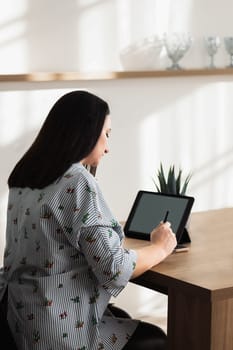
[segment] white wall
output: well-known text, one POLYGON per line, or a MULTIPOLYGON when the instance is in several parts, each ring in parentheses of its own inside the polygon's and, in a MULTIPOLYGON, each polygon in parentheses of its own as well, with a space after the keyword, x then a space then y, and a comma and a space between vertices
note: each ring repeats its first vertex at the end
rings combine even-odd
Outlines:
MULTIPOLYGON (((108 100, 112 111, 113 131, 111 139, 111 153, 107 155, 98 169, 97 176, 109 203, 119 220, 125 219, 138 189, 154 189, 151 178, 155 173, 161 160, 167 166, 172 163, 182 167, 185 173, 192 171, 193 175, 188 194, 196 196, 194 210, 203 210, 233 205, 233 199, 233 143, 232 139, 233 121, 232 117, 233 105, 233 78, 225 76, 223 77, 162 78, 62 83, 0 83, 0 148, 1 166, 0 189, 0 256, 3 253, 7 191, 6 183, 8 175, 15 163, 31 143, 52 104, 64 93, 72 89, 88 89, 108 100)), ((188 31, 194 36, 193 47, 182 61, 184 67, 204 67, 209 60, 203 47, 203 36, 207 34, 233 35, 232 22, 233 3, 229 0, 218 1, 202 0, 162 0, 98 0, 29 0, 0 0, 3 11, 0 11, 0 73, 21 73, 33 71, 64 71, 117 70, 122 69, 119 60, 119 52, 121 48, 148 35, 161 34, 167 31, 188 31)), ((224 66, 228 64, 229 59, 222 44, 216 59, 217 66, 224 66)), ((168 66, 168 59, 163 55, 160 67, 168 66)))

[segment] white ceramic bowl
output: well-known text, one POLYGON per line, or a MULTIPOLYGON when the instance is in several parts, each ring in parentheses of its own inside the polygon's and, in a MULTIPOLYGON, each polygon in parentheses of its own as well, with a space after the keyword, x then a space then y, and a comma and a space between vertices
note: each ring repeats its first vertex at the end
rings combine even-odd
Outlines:
POLYGON ((163 46, 163 40, 155 36, 151 36, 130 45, 126 47, 120 51, 120 61, 122 66, 124 70, 151 70, 155 69, 158 64, 159 57, 163 46))

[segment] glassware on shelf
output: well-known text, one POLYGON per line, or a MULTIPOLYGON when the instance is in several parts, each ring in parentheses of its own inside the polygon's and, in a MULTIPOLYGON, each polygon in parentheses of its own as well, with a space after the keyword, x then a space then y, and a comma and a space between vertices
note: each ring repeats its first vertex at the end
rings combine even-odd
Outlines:
POLYGON ((215 56, 221 44, 220 37, 218 36, 207 36, 203 38, 205 39, 204 40, 205 46, 207 50, 208 54, 210 57, 210 62, 208 66, 210 69, 216 68, 214 60, 214 56, 215 56))
POLYGON ((224 40, 225 48, 227 52, 230 56, 230 63, 227 67, 233 68, 233 37, 231 36, 227 37, 224 37, 224 40))
POLYGON ((182 33, 174 32, 175 33, 168 34, 164 34, 164 45, 168 56, 172 62, 171 66, 166 69, 173 70, 178 70, 182 69, 182 68, 179 63, 179 62, 183 57, 192 45, 193 39, 190 34, 186 33, 182 33))
POLYGON ((152 36, 146 37, 138 41, 131 44, 120 51, 120 61, 123 69, 128 70, 151 70, 155 69, 159 59, 161 51, 163 47, 163 39, 155 35, 154 35, 152 36))

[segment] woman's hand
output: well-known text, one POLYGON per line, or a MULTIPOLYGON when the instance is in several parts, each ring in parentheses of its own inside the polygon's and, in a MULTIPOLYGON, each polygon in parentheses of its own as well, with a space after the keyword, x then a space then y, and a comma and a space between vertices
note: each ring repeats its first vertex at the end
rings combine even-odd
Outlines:
POLYGON ((164 223, 160 223, 155 229, 153 229, 150 235, 150 244, 144 247, 136 249, 135 250, 137 254, 137 260, 135 269, 131 278, 134 278, 139 276, 143 273, 159 263, 165 259, 169 255, 172 253, 177 243, 176 237, 172 230, 169 222, 164 223))
POLYGON ((164 223, 160 223, 157 227, 153 229, 150 235, 150 240, 152 244, 157 245, 157 247, 159 247, 164 251, 165 257, 171 254, 176 246, 177 242, 176 237, 171 228, 171 224, 168 222, 164 223))

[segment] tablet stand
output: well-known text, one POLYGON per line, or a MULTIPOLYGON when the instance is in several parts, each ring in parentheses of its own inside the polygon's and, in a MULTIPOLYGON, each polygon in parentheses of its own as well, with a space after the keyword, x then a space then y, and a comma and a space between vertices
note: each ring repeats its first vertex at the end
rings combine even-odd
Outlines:
POLYGON ((185 227, 183 231, 182 235, 178 243, 181 244, 187 243, 191 243, 191 239, 188 232, 187 228, 185 227))

